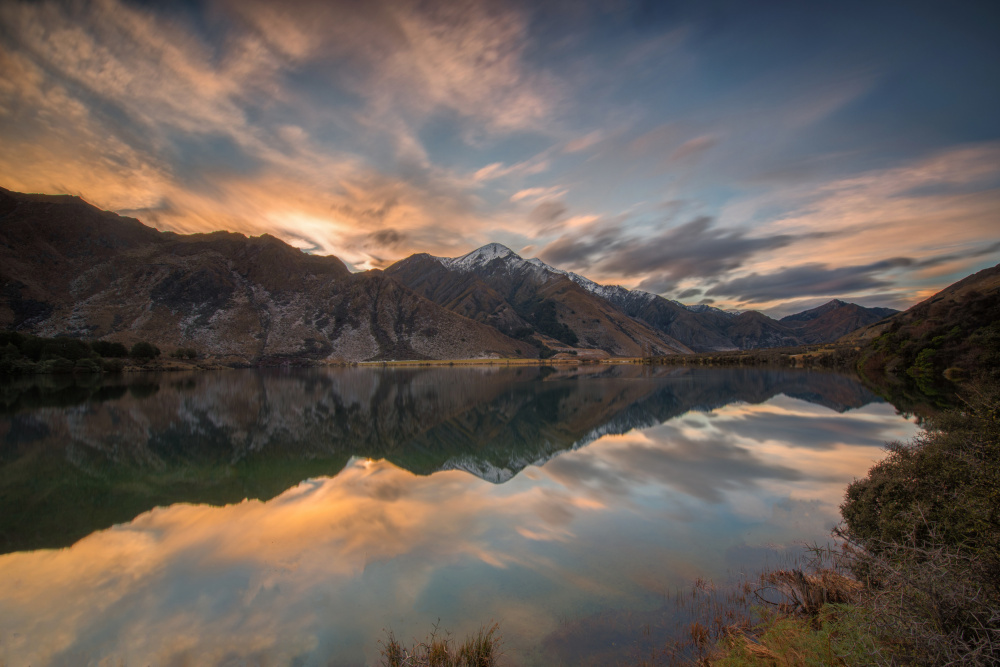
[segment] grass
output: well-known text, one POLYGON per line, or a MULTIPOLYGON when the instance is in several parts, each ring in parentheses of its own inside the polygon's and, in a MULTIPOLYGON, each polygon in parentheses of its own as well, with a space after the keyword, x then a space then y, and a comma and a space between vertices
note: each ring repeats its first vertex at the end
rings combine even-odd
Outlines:
POLYGON ((497 623, 482 627, 475 633, 467 637, 464 642, 456 645, 447 634, 440 636, 439 629, 436 624, 429 636, 423 641, 415 642, 408 648, 395 638, 391 630, 386 631, 386 639, 379 642, 382 667, 496 667, 502 655, 502 637, 497 623))
POLYGON ((757 625, 755 634, 732 632, 721 641, 720 648, 724 653, 708 663, 718 667, 745 667, 756 666, 805 667, 833 665, 867 665, 875 641, 868 630, 869 620, 864 609, 852 604, 824 604, 814 617, 793 616, 776 612, 767 612, 757 625))

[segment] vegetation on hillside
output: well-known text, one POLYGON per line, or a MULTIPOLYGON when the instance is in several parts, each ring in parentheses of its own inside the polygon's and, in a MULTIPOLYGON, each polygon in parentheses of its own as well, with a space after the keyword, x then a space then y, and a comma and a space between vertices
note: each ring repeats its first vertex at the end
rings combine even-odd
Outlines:
POLYGON ((858 358, 858 350, 855 346, 835 344, 822 344, 791 347, 767 348, 700 353, 687 355, 680 354, 645 358, 644 362, 649 364, 742 367, 769 366, 853 370, 858 358))
POLYGON ((860 372, 868 378, 888 375, 913 378, 921 388, 930 387, 941 377, 960 379, 976 376, 994 380, 1000 378, 1000 295, 995 291, 987 293, 971 290, 963 294, 961 299, 943 298, 931 299, 892 319, 886 330, 864 347, 858 366, 860 372))
MULTIPOLYGON (((157 346, 145 341, 136 342, 129 350, 121 343, 105 341, 88 341, 67 337, 48 338, 12 331, 0 331, 0 375, 39 374, 84 374, 108 372, 120 372, 124 367, 126 358, 141 364, 159 357, 162 353, 157 346)), ((182 348, 171 355, 177 358, 195 359, 198 352, 192 348, 182 348)))

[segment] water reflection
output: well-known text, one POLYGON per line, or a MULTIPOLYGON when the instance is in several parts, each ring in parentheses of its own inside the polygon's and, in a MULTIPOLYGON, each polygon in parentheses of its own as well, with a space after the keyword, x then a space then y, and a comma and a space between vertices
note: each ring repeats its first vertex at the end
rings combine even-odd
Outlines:
MULTIPOLYGON (((784 371, 737 370, 719 371, 618 366, 569 368, 375 370, 366 368, 276 373, 246 371, 119 378, 107 384, 58 378, 4 385, 5 415, 0 415, 0 497, 11 510, 0 517, 0 552, 68 545, 95 530, 126 521, 154 507, 179 502, 227 504, 247 498, 270 499, 304 479, 337 474, 352 456, 385 459, 418 475, 460 468, 492 482, 506 482, 527 465, 541 463, 560 451, 583 445, 602 435, 655 425, 693 409, 705 410, 739 401, 757 404, 780 393, 802 397, 842 412, 878 399, 849 378, 784 371)), ((806 446, 821 432, 789 419, 786 428, 798 428, 806 446)))
POLYGON ((5 543, 11 547, 75 544, 71 548, 0 555, 0 664, 227 664, 371 664, 382 627, 393 627, 399 637, 423 635, 434 621, 460 634, 489 619, 501 620, 514 664, 578 663, 571 639, 580 621, 614 608, 646 613, 661 606, 664 592, 697 576, 719 576, 798 540, 823 539, 834 521, 844 484, 881 456, 881 442, 910 435, 914 427, 847 378, 782 371, 713 371, 621 367, 596 370, 452 370, 225 373, 157 378, 158 392, 144 396, 127 391, 62 407, 13 405, 0 420, 0 471, 5 543))

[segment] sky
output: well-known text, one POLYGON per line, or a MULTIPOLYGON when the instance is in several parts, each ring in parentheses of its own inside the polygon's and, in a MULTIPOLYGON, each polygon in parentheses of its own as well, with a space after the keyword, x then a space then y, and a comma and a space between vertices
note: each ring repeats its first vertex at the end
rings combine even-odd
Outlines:
POLYGON ((416 252, 455 257, 492 241, 603 283, 641 289, 683 301, 783 315, 838 298, 866 305, 906 308, 960 278, 1000 261, 1000 9, 996 2, 806 2, 563 0, 526 2, 362 0, 214 0, 166 3, 117 0, 66 2, 0 1, 0 186, 16 191, 72 194, 160 229, 187 233, 225 229, 250 235, 271 234, 308 252, 337 255, 353 270, 383 268, 416 252))

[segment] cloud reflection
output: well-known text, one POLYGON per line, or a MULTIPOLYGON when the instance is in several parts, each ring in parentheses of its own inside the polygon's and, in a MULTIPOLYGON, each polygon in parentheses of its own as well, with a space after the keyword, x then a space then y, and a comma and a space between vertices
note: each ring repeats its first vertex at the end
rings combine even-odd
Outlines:
POLYGON ((832 418, 825 408, 781 397, 762 405, 732 405, 710 413, 692 412, 660 426, 604 438, 525 472, 506 484, 494 485, 457 470, 419 477, 383 461, 356 459, 336 477, 306 481, 268 502, 248 501, 222 507, 182 504, 154 509, 125 524, 93 534, 67 549, 17 553, 0 556, 0 628, 5 664, 65 664, 81 658, 128 656, 130 661, 169 663, 194 656, 211 663, 239 657, 282 663, 323 657, 342 662, 373 661, 380 629, 391 625, 399 636, 422 635, 434 618, 459 635, 491 617, 502 622, 513 646, 528 653, 561 617, 572 617, 596 604, 642 605, 651 582, 677 586, 692 574, 719 576, 747 546, 822 537, 835 515, 844 484, 882 454, 872 441, 913 430, 882 403, 832 418), (799 447, 796 425, 811 417, 823 446, 799 447))

